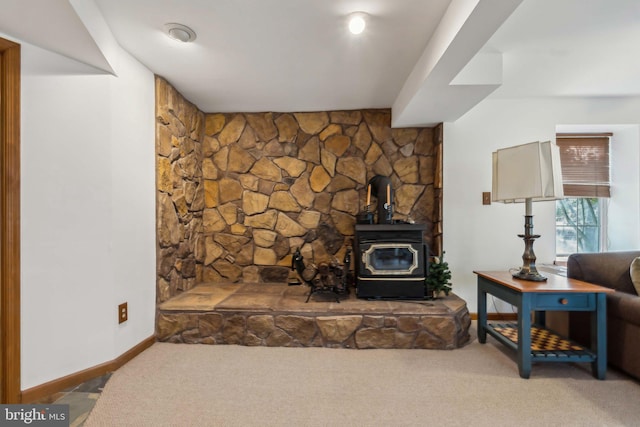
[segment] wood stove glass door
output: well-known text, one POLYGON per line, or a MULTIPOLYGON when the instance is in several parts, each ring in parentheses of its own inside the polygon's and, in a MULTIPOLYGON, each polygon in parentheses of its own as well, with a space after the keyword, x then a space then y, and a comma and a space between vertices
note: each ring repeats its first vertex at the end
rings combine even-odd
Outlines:
POLYGON ((412 275, 419 266, 419 251, 414 248, 412 244, 406 243, 372 243, 362 254, 362 262, 365 268, 370 275, 378 276, 393 275, 412 275))

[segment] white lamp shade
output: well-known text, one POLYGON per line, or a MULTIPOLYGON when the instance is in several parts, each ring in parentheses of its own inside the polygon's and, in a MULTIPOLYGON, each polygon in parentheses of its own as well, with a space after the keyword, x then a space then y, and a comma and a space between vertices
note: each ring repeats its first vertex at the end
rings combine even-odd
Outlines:
POLYGON ((534 142, 498 150, 493 153, 493 167, 492 200, 506 203, 523 202, 527 199, 534 201, 554 200, 563 198, 562 175, 560 165, 560 156, 558 147, 550 141, 544 142, 534 142))

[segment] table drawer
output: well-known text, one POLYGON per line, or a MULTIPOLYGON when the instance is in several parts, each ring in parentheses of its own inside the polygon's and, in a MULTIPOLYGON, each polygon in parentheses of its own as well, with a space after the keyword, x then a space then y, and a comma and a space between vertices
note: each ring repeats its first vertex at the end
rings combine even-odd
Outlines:
POLYGON ((595 294, 572 294, 550 293, 548 294, 536 294, 534 306, 538 310, 595 310, 595 294))

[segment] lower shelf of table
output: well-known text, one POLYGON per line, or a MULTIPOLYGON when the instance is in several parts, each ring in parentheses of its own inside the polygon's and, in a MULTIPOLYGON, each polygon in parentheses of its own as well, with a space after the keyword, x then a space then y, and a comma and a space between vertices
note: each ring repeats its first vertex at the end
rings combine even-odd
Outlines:
MULTIPOLYGON (((533 361, 548 361, 587 362, 592 362, 596 360, 596 354, 578 343, 574 342, 538 325, 533 324, 531 328, 531 353, 533 361)), ((487 325, 487 332, 499 341, 512 349, 517 350, 518 344, 518 328, 517 323, 491 323, 487 325)))

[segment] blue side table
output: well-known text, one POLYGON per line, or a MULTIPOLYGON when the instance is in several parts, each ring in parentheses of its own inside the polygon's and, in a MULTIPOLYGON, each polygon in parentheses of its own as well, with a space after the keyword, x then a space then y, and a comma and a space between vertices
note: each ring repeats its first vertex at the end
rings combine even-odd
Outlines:
POLYGON ((615 292, 612 289, 565 277, 549 274, 547 282, 533 282, 513 278, 509 272, 503 271, 482 272, 474 271, 478 278, 478 341, 485 344, 487 333, 517 352, 518 370, 522 378, 530 378, 532 362, 591 362, 593 376, 599 379, 605 379, 607 366, 606 355, 606 293, 615 292), (591 311, 591 348, 587 348, 545 329, 545 311, 591 311), (517 323, 487 323, 487 294, 490 294, 517 307, 517 323), (531 312, 535 314, 533 323, 531 312))

